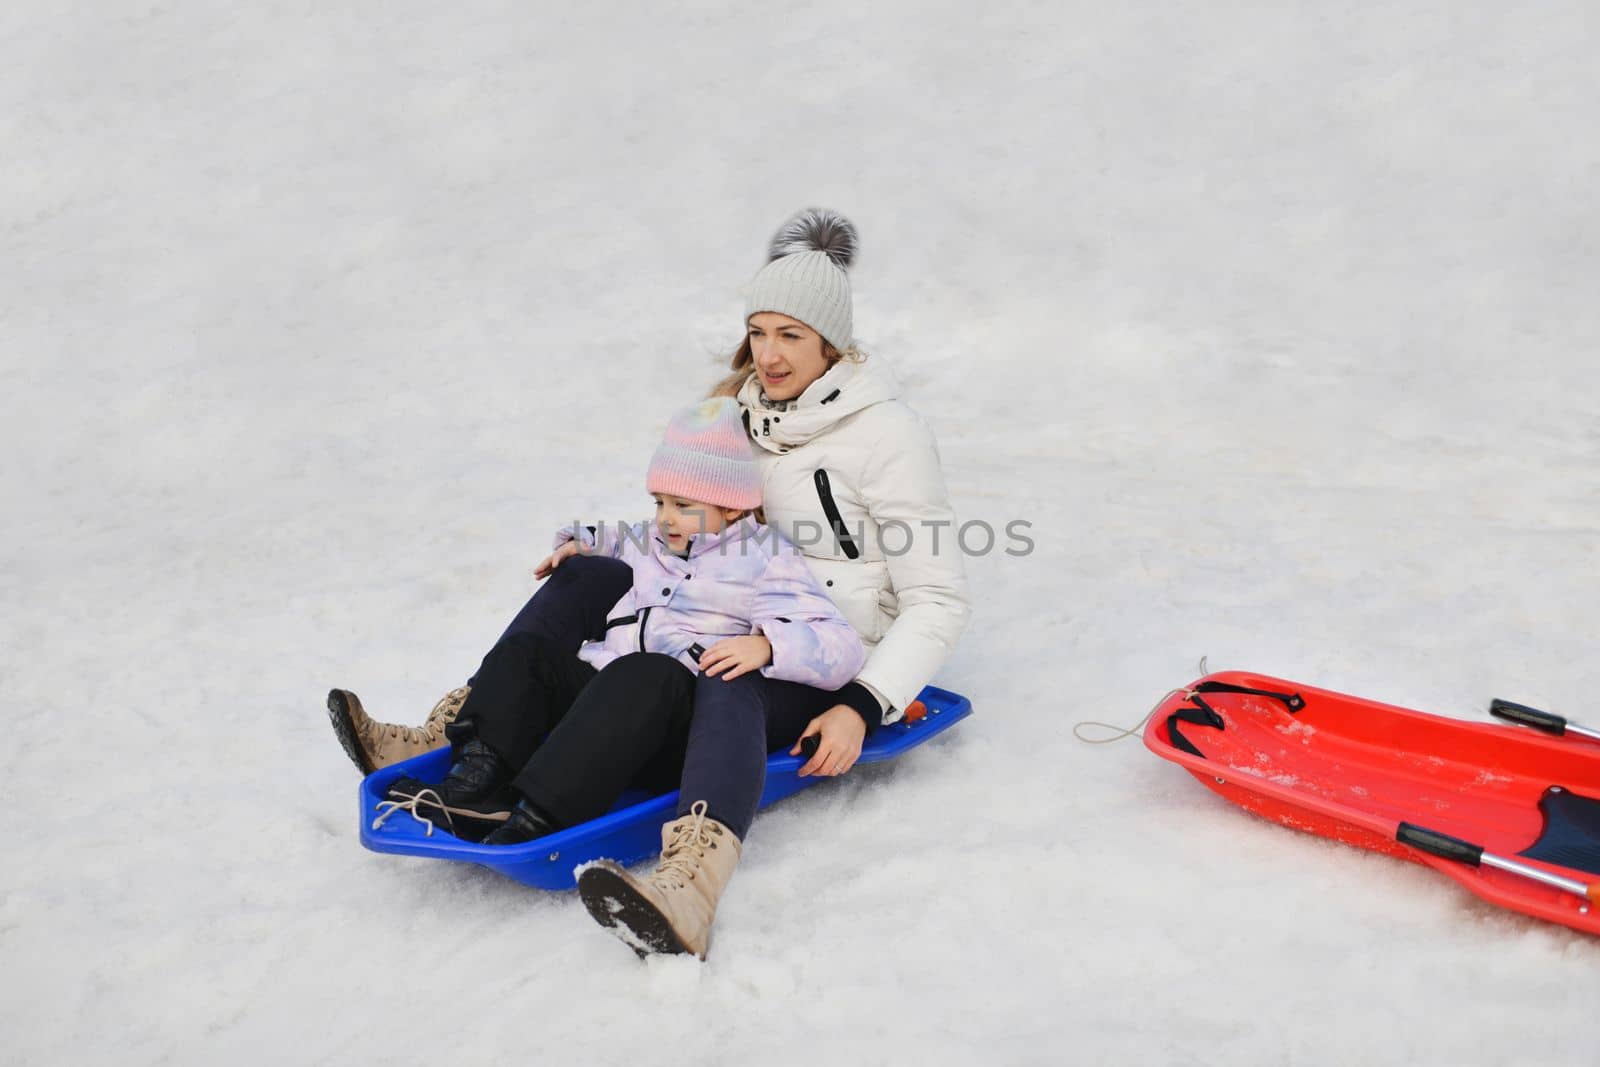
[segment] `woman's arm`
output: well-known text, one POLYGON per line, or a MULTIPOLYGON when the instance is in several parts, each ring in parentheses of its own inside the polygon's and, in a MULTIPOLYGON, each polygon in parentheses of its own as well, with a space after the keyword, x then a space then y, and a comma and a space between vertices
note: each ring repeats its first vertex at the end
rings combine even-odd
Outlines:
POLYGON ((557 529, 552 548, 557 549, 570 542, 577 541, 583 554, 607 556, 613 558, 622 558, 627 547, 631 545, 640 552, 648 552, 648 539, 651 535, 649 522, 642 522, 631 525, 601 522, 595 525, 581 525, 576 523, 557 529))
POLYGON ((553 552, 535 565, 534 576, 538 579, 546 578, 566 559, 576 554, 601 555, 632 562, 626 551, 631 544, 639 555, 647 552, 645 538, 650 536, 649 523, 639 523, 631 527, 601 523, 596 526, 584 526, 577 524, 559 529, 554 539, 553 552))
POLYGON ((857 678, 892 707, 902 709, 909 705, 947 659, 969 619, 971 608, 963 560, 934 437, 922 420, 910 409, 896 406, 880 443, 866 469, 858 491, 880 532, 886 523, 903 523, 900 538, 909 530, 909 546, 902 555, 886 555, 885 562, 899 605, 899 615, 872 652, 857 678))

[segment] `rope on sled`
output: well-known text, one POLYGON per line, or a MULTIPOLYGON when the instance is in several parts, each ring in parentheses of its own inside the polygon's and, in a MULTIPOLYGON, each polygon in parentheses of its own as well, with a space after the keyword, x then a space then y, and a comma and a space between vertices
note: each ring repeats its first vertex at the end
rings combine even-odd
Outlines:
MULTIPOLYGON (((1158 708, 1174 695, 1193 695, 1190 690, 1181 687, 1170 690, 1161 696, 1144 716, 1133 726, 1125 728, 1112 724, 1091 720, 1084 720, 1074 724, 1072 731, 1075 738, 1084 743, 1097 745, 1113 743, 1129 737, 1138 735, 1158 708), (1109 736, 1097 737, 1086 736, 1083 731, 1086 726, 1111 732, 1109 736)), ((1198 675, 1202 677, 1207 674, 1207 656, 1202 656, 1198 665, 1198 675)))
POLYGON ((431 798, 430 805, 437 806, 443 813, 447 824, 453 832, 453 821, 448 810, 439 794, 432 789, 425 788, 408 798, 387 800, 379 803, 375 810, 381 813, 372 821, 372 828, 375 832, 397 811, 406 811, 412 819, 426 826, 426 836, 431 837, 435 827, 433 822, 418 813, 417 806, 427 798, 431 798))

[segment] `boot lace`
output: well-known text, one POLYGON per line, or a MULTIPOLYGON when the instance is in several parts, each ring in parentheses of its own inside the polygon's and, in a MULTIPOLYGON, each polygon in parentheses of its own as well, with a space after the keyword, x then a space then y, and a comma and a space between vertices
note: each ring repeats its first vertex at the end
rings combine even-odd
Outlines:
POLYGON ((379 744, 387 740, 398 740, 403 743, 425 745, 435 743, 443 737, 445 727, 457 718, 470 692, 470 687, 461 687, 449 692, 433 709, 424 725, 420 727, 378 720, 368 716, 364 728, 374 739, 373 743, 379 744))
POLYGON ((432 789, 423 789, 408 798, 385 800, 376 805, 376 809, 379 813, 372 823, 372 828, 375 832, 397 811, 405 811, 416 821, 423 824, 426 828, 425 836, 431 837, 435 827, 433 822, 419 814, 417 810, 419 804, 430 798, 427 802, 432 806, 438 807, 443 814, 449 829, 453 834, 453 821, 439 794, 432 789))
POLYGON ((419 733, 429 741, 436 741, 444 736, 444 729, 458 717, 470 692, 470 687, 461 687, 449 692, 432 711, 419 733))
POLYGON ((692 806, 690 814, 673 825, 672 834, 663 850, 660 864, 650 877, 651 881, 664 888, 680 889, 695 877, 707 849, 717 847, 716 838, 721 836, 722 830, 714 825, 707 826, 707 802, 699 801, 692 806))
POLYGON ((381 745, 384 741, 399 739, 403 741, 413 741, 413 735, 419 737, 424 734, 421 729, 400 724, 381 721, 367 716, 363 722, 357 724, 357 732, 366 738, 369 745, 381 745))

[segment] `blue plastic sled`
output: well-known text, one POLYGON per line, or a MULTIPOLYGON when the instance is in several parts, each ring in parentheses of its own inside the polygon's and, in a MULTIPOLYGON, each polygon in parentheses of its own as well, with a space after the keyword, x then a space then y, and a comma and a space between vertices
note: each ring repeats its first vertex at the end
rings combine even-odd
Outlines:
MULTIPOLYGON (((576 867, 602 857, 630 865, 659 854, 661 826, 676 816, 678 791, 651 797, 637 790, 623 796, 613 810, 598 818, 520 846, 488 846, 461 840, 438 828, 429 836, 424 824, 399 811, 374 830, 373 822, 390 783, 404 775, 435 782, 441 780, 449 767, 449 748, 441 748, 377 771, 363 779, 359 792, 361 844, 373 851, 477 863, 530 886, 552 890, 574 889, 576 867)), ((877 729, 866 744, 858 763, 887 761, 945 731, 972 713, 969 699, 929 685, 920 695, 928 713, 917 723, 902 722, 877 729)), ((805 761, 781 751, 769 757, 765 787, 759 803, 762 808, 825 779, 815 776, 800 778, 796 773, 805 761)))

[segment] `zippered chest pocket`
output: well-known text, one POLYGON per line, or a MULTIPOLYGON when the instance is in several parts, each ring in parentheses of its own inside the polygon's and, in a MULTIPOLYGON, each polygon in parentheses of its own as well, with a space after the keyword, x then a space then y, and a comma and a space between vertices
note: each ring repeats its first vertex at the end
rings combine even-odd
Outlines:
POLYGON ((861 552, 845 524, 833 495, 829 474, 826 469, 818 468, 815 472, 813 478, 819 501, 837 542, 847 558, 854 560, 860 558, 861 552))

